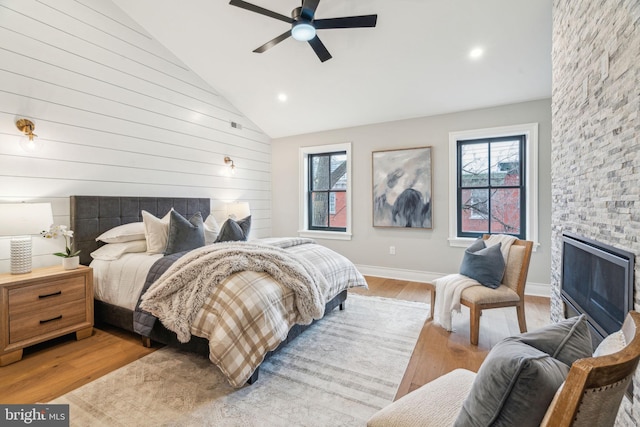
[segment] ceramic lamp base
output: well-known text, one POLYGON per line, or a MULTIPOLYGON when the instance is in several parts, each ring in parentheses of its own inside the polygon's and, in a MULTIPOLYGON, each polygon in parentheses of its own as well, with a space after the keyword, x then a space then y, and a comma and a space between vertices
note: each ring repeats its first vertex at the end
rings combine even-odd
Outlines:
POLYGON ((11 238, 10 251, 10 269, 12 274, 22 274, 32 272, 32 240, 31 236, 20 236, 11 238))

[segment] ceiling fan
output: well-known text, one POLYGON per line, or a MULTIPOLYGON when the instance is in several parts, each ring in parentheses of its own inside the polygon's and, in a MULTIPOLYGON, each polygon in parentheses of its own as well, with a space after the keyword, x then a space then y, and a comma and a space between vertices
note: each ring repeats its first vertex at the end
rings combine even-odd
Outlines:
POLYGON ((316 30, 344 28, 376 27, 377 15, 369 15, 345 17, 315 20, 315 13, 320 0, 302 0, 302 6, 292 10, 291 18, 241 0, 231 0, 229 4, 235 6, 291 24, 291 29, 254 50, 253 52, 260 53, 265 51, 286 39, 290 36, 299 41, 307 41, 311 46, 322 63, 333 57, 331 55, 316 34, 316 30))

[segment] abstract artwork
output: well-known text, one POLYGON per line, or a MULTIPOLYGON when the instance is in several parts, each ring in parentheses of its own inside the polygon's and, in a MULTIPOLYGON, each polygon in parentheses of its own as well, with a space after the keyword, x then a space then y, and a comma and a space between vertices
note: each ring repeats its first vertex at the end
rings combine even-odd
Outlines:
POLYGON ((432 228, 432 204, 431 200, 432 186, 432 147, 413 148, 379 151, 372 152, 373 198, 373 227, 381 227, 432 228))

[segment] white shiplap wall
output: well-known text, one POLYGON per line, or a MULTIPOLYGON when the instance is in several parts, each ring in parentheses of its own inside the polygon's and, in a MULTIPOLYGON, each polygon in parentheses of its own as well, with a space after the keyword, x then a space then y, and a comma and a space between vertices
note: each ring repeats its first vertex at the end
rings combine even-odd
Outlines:
MULTIPOLYGON (((109 0, 0 0, 0 202, 29 201, 52 201, 55 223, 69 223, 69 195, 101 195, 211 197, 213 213, 221 220, 224 216, 224 202, 248 201, 252 212, 252 237, 265 237, 271 234, 271 141, 266 135, 109 0), (44 147, 36 153, 23 152, 18 142, 20 135, 14 122, 23 116, 35 122, 37 134, 44 147), (223 157, 230 156, 237 166, 235 175, 229 176, 223 157), (242 124, 242 129, 232 128, 231 121, 242 124)), ((34 237, 34 266, 49 265, 60 261, 49 254, 63 243, 34 237)), ((0 238, 0 272, 9 271, 9 243, 7 238, 0 238)))

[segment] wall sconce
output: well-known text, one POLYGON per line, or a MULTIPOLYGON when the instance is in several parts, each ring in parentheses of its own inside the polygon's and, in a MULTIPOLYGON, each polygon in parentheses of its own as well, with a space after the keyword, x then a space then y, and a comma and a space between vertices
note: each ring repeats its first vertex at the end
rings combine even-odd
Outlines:
POLYGON ((16 121, 16 127, 25 135, 20 138, 20 145, 23 150, 27 152, 33 152, 37 151, 41 148, 42 144, 41 142, 33 132, 35 128, 35 124, 31 121, 23 118, 16 121))
POLYGON ((230 164, 229 167, 232 174, 235 174, 235 165, 233 161, 230 157, 226 156, 224 159, 225 164, 230 164))

